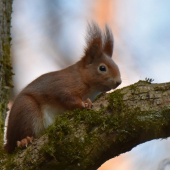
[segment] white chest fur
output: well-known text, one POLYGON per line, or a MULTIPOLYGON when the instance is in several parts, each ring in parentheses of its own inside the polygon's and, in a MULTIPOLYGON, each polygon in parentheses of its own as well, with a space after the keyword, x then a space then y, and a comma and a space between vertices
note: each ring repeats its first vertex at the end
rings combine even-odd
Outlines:
POLYGON ((64 110, 59 108, 48 105, 46 105, 43 109, 43 124, 45 129, 50 125, 53 123, 54 123, 55 119, 56 116, 63 113, 64 111, 64 110))

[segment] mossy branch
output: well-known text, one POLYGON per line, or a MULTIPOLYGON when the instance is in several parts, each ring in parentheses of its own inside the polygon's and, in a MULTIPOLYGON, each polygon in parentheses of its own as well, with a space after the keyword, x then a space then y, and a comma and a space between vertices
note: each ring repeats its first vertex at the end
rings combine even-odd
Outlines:
POLYGON ((15 167, 15 169, 35 169, 35 167, 39 169, 76 170, 95 170, 101 166, 105 161, 129 150, 141 143, 154 139, 170 137, 170 83, 156 84, 151 84, 145 81, 140 81, 135 84, 116 91, 112 93, 101 95, 94 103, 94 110, 76 110, 73 112, 68 112, 61 116, 57 117, 55 123, 47 129, 44 136, 41 137, 35 141, 25 150, 19 150, 14 156, 8 164, 8 167, 15 167))

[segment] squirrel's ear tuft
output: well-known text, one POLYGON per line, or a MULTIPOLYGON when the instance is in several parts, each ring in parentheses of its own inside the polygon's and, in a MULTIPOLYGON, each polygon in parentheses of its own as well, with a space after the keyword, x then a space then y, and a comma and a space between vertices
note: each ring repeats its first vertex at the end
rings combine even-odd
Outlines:
POLYGON ((110 57, 112 57, 113 51, 113 49, 114 41, 112 32, 106 24, 105 28, 104 41, 103 52, 105 53, 110 57))
POLYGON ((95 58, 96 58, 101 55, 102 49, 102 33, 98 25, 94 22, 90 23, 92 24, 88 24, 86 40, 86 44, 85 53, 84 57, 82 59, 85 65, 91 64, 95 58))

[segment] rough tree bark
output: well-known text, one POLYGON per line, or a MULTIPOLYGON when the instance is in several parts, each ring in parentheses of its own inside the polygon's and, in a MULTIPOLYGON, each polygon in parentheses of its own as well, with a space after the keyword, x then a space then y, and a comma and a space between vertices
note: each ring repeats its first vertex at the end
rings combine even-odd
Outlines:
POLYGON ((56 122, 48 129, 44 135, 37 139, 26 149, 17 151, 13 158, 8 163, 8 167, 15 167, 15 169, 43 169, 72 170, 70 169, 78 170, 82 169, 91 170, 95 170, 101 166, 105 161, 129 150, 141 143, 154 139, 162 138, 166 138, 170 136, 170 83, 156 84, 151 84, 145 81, 140 81, 135 84, 116 91, 110 94, 106 94, 100 97, 94 104, 94 110, 77 110, 73 112, 68 112, 63 116, 57 117, 56 122))
POLYGON ((0 146, 2 146, 3 140, 3 135, 4 121, 6 113, 8 109, 7 107, 9 95, 10 88, 13 87, 12 84, 12 74, 13 74, 11 70, 12 69, 11 65, 10 56, 10 43, 11 39, 10 32, 11 22, 12 4, 12 0, 0 0, 0 144, 1 142, 0 146))

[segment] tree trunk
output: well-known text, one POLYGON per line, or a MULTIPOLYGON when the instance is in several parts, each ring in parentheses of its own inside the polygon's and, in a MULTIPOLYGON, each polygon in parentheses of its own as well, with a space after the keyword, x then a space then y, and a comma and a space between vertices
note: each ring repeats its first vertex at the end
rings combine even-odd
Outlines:
POLYGON ((94 110, 75 110, 74 112, 64 113, 66 115, 58 116, 54 124, 48 128, 44 135, 34 141, 27 149, 18 151, 13 159, 7 164, 16 168, 14 169, 44 169, 81 170, 85 169, 88 170, 95 170, 101 166, 105 161, 128 151, 139 144, 154 139, 170 137, 170 83, 156 84, 151 84, 145 81, 140 81, 135 84, 116 91, 112 93, 103 95, 94 103, 94 110))
POLYGON ((8 109, 7 105, 9 100, 9 96, 10 88, 13 87, 12 84, 12 73, 11 69, 12 69, 11 65, 10 56, 10 43, 11 39, 10 32, 11 22, 12 4, 12 0, 0 0, 0 146, 2 149, 3 139, 3 133, 5 116, 8 109))

